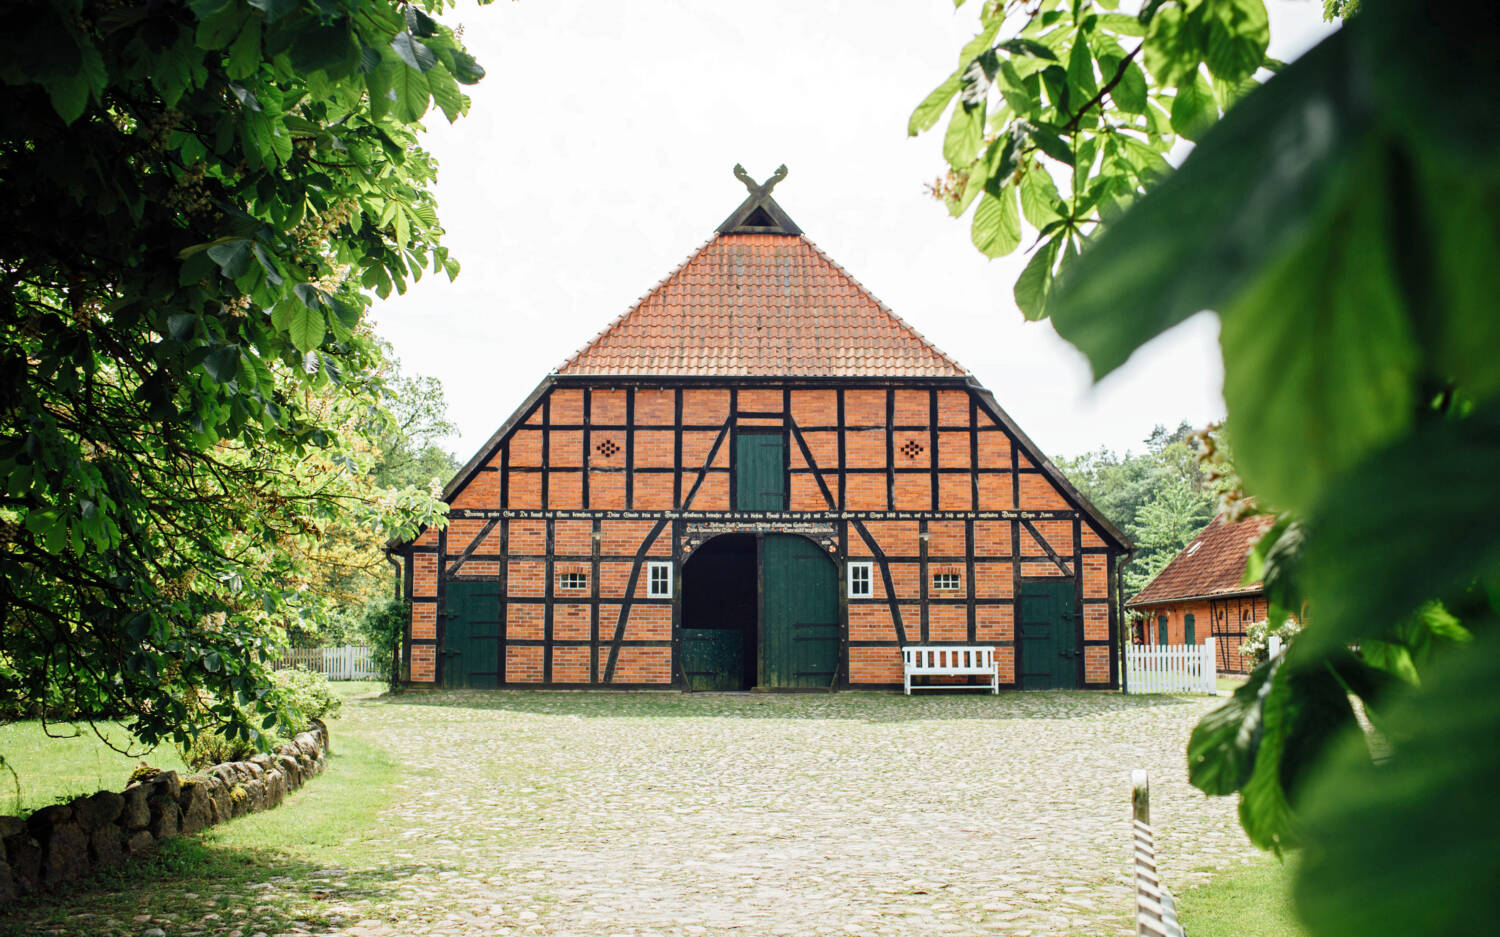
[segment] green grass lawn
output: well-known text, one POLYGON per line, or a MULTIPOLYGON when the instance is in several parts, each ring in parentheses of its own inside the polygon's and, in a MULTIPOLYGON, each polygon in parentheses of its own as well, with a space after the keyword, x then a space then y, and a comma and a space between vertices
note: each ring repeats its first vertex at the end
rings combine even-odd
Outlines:
POLYGON ((1240 675, 1220 675, 1216 678, 1217 682, 1217 689, 1222 692, 1233 692, 1243 685, 1247 682, 1247 677, 1240 675))
POLYGON ((1294 860, 1280 861, 1267 854, 1248 864, 1227 869, 1212 881, 1175 895, 1181 920, 1187 932, 1194 937, 1305 937, 1306 932, 1296 919, 1292 910, 1289 891, 1294 868, 1294 860))
MULTIPOLYGON (((79 911, 92 916, 98 933, 135 933, 154 926, 175 934, 178 928, 245 915, 246 891, 256 894, 255 932, 323 930, 337 924, 338 909, 327 904, 327 869, 370 869, 387 860, 391 846, 390 831, 375 820, 378 813, 393 801, 399 776, 396 760, 378 744, 342 729, 337 718, 330 723, 332 746, 328 770, 289 795, 280 807, 213 827, 200 835, 171 839, 151 859, 101 873, 44 898, 22 899, 15 923, 0 922, 0 937, 29 937, 49 925, 75 924, 79 911)), ((345 714, 360 705, 356 697, 376 695, 385 688, 377 683, 338 683, 335 690, 346 699, 345 714)), ((340 879, 347 894, 376 893, 384 887, 378 876, 363 872, 340 879)), ((133 762, 118 759, 126 775, 133 762)), ((122 786, 124 775, 113 786, 122 786)))
MULTIPOLYGON (((45 728, 40 721, 32 720, 0 727, 0 814, 26 815, 41 807, 105 789, 119 791, 125 786, 130 774, 142 760, 159 769, 190 773, 175 747, 167 742, 148 752, 122 726, 100 723, 97 729, 115 748, 100 738, 88 725, 52 724, 45 728), (128 755, 114 749, 125 749, 128 755)), ((331 684, 337 694, 346 699, 380 694, 385 688, 382 683, 366 682, 338 682, 331 684)))
POLYGON ((117 751, 86 725, 44 724, 34 720, 0 726, 0 756, 5 762, 0 768, 0 813, 23 815, 47 805, 105 789, 118 791, 124 787, 133 769, 143 760, 157 769, 187 771, 174 746, 165 743, 149 753, 122 726, 101 722, 97 730, 117 748, 125 749, 128 754, 117 751))

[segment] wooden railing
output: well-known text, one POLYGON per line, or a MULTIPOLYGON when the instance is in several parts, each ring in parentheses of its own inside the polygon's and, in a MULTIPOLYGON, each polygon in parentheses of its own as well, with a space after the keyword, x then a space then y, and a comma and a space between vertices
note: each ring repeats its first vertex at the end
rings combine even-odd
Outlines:
POLYGON ((1185 937, 1185 932, 1178 919, 1175 903, 1167 889, 1160 883, 1153 828, 1150 823, 1149 776, 1145 770, 1135 770, 1132 775, 1133 836, 1134 868, 1136 889, 1136 934, 1140 937, 1185 937))

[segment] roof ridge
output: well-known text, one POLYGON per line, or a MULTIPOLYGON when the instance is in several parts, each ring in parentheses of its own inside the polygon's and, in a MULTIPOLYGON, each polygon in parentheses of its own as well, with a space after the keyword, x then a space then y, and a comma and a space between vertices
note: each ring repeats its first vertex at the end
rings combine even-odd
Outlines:
POLYGON ((903 328, 908 334, 922 345, 952 366, 962 375, 970 373, 964 367, 923 335, 880 299, 858 279, 851 274, 840 264, 824 251, 804 233, 798 235, 818 256, 851 282, 861 293, 903 328))

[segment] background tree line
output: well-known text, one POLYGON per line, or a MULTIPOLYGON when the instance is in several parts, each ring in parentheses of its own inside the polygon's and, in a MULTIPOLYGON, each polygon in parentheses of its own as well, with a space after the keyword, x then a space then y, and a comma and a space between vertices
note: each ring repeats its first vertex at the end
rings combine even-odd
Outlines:
POLYGON ((1121 455, 1104 447, 1072 458, 1059 458, 1054 462, 1087 499, 1126 533, 1137 550, 1122 568, 1124 600, 1136 594, 1208 525, 1218 510, 1219 490, 1200 460, 1200 433, 1184 420, 1173 430, 1157 424, 1139 454, 1129 451, 1121 455))

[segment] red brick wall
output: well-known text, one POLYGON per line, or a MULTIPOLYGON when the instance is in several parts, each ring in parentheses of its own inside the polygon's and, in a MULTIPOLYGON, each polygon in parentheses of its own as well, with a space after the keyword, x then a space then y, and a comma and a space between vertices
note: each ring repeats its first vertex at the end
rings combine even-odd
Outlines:
POLYGON ((644 559, 672 559, 680 571, 682 544, 673 542, 671 520, 653 536, 666 511, 730 511, 733 425, 787 430, 787 511, 817 513, 833 524, 850 560, 875 563, 869 598, 843 598, 848 630, 847 680, 853 684, 900 684, 899 642, 991 642, 1000 650, 1004 681, 1014 682, 1015 582, 1019 576, 1077 577, 1083 602, 1076 623, 1089 683, 1108 685, 1114 619, 1108 540, 1039 467, 977 396, 962 388, 893 387, 665 386, 553 387, 449 500, 454 514, 445 535, 427 530, 412 544, 410 662, 413 683, 438 680, 436 647, 442 640, 439 577, 455 575, 503 582, 504 678, 507 682, 662 684, 672 682, 673 600, 648 597, 644 559), (969 512, 1018 511, 1028 519, 963 516, 969 512), (585 589, 563 590, 565 573, 585 575, 585 589), (511 512, 555 512, 493 520, 501 508, 511 512))

